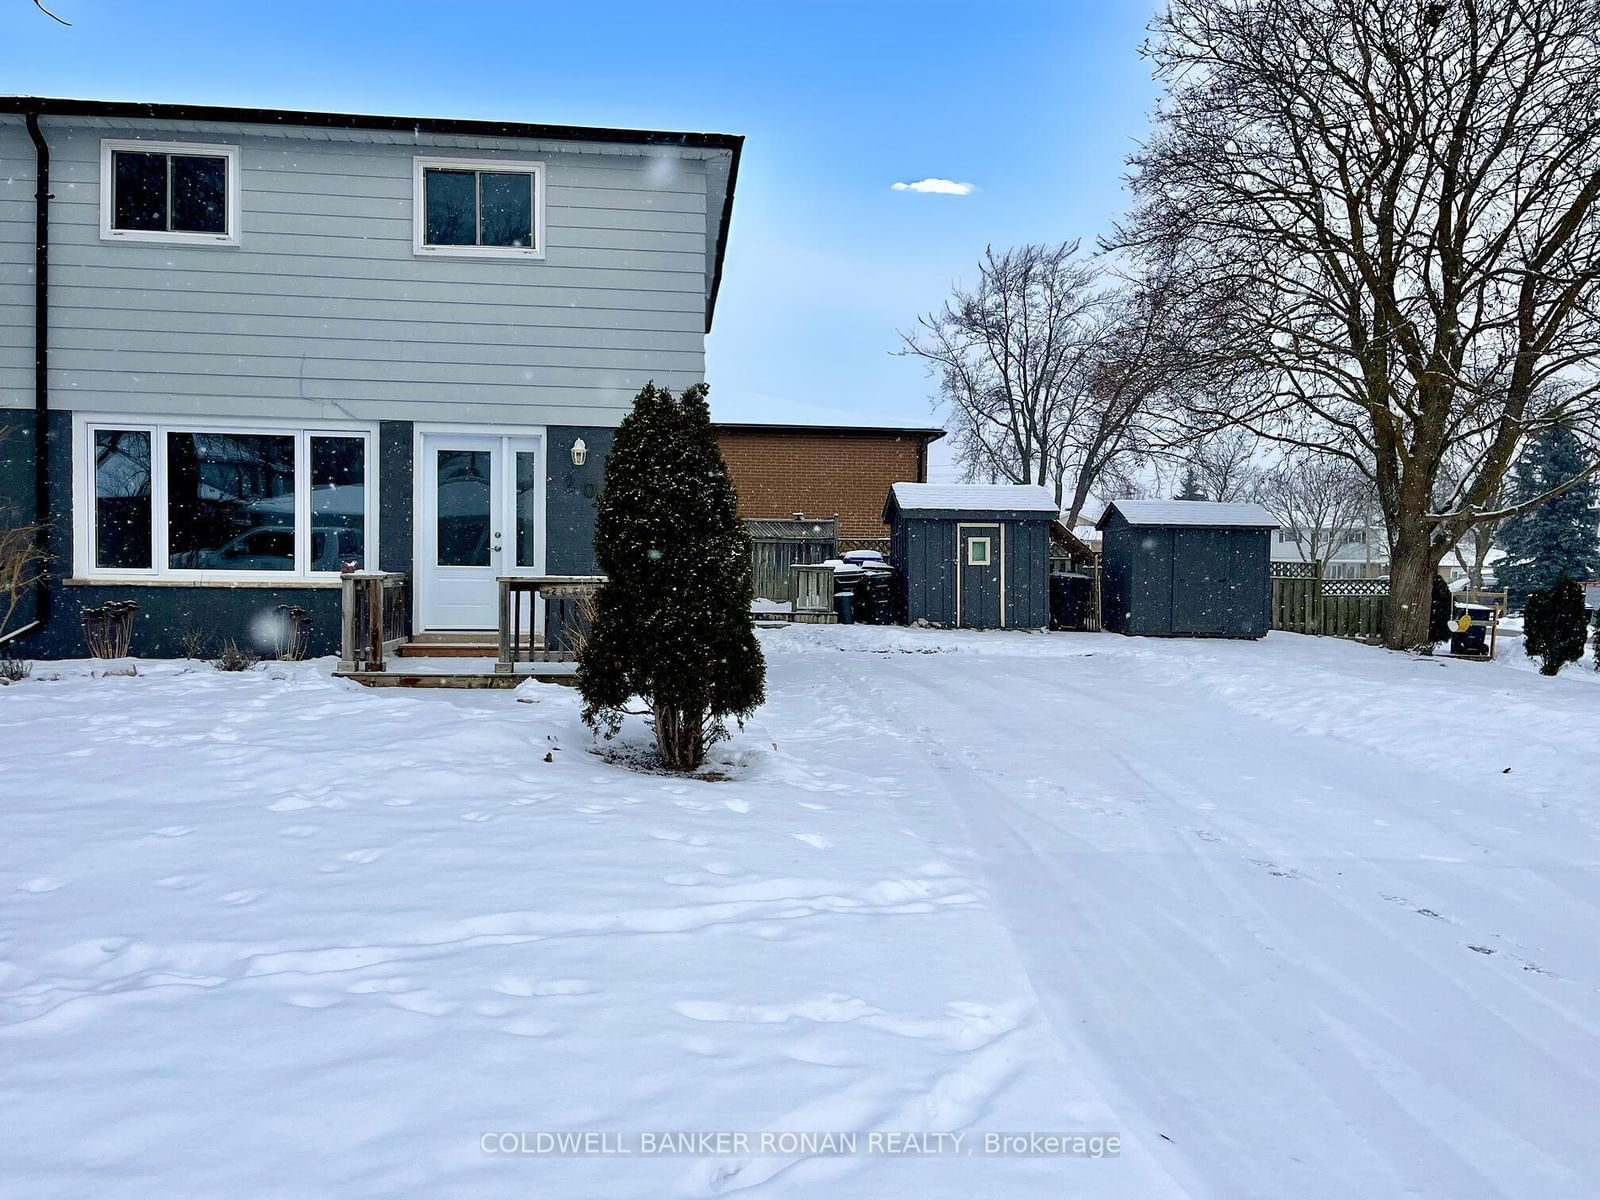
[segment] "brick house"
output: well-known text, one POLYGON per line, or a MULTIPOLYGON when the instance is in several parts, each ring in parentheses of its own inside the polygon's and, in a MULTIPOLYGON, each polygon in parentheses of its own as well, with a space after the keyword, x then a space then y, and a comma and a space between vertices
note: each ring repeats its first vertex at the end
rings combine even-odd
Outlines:
POLYGON ((799 511, 812 516, 839 516, 839 537, 852 540, 886 538, 888 531, 882 520, 883 506, 891 485, 898 482, 927 482, 928 445, 946 435, 944 429, 729 423, 716 423, 718 441, 739 496, 739 514, 741 518, 786 517, 799 511))

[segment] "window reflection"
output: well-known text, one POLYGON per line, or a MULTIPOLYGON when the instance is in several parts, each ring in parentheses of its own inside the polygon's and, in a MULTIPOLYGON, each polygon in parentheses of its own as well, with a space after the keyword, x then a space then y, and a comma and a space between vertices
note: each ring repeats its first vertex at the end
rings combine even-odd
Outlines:
POLYGON ((294 435, 190 433, 167 433, 167 496, 169 565, 173 568, 254 571, 292 571, 294 567, 294 435))

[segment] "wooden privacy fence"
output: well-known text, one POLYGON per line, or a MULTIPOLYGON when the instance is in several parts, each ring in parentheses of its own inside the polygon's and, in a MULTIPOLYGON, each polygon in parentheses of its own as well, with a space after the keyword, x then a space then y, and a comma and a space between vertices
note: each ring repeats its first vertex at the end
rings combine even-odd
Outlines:
POLYGON ((759 518, 744 521, 751 540, 753 594, 757 598, 781 602, 791 602, 795 599, 792 569, 794 565, 818 564, 837 555, 837 516, 828 518, 806 518, 804 514, 795 514, 792 518, 779 519, 759 518))
POLYGON ((1322 578, 1320 563, 1272 563, 1272 629, 1306 634, 1378 640, 1384 632, 1389 602, 1389 584, 1383 580, 1327 580, 1322 578))

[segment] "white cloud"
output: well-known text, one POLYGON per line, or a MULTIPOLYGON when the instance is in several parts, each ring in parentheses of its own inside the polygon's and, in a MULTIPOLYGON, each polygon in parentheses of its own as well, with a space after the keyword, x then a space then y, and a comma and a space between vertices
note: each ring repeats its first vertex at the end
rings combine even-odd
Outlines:
POLYGON ((894 191, 910 191, 927 194, 937 194, 963 196, 972 193, 975 189, 975 185, 965 182, 960 182, 939 178, 926 178, 912 182, 896 182, 891 185, 894 191))

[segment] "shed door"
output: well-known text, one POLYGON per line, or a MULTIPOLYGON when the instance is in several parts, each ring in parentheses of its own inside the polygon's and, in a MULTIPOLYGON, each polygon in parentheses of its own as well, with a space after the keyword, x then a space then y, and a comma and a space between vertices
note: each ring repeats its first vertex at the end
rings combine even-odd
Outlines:
POLYGON ((1220 530, 1196 529, 1175 529, 1173 533, 1172 632, 1176 634, 1220 635, 1228 633, 1232 603, 1230 583, 1230 550, 1228 533, 1220 530))
POLYGON ((1002 582, 1001 572, 1003 549, 1001 526, 997 524, 962 524, 957 525, 958 626, 969 628, 995 628, 1003 625, 1002 582))

